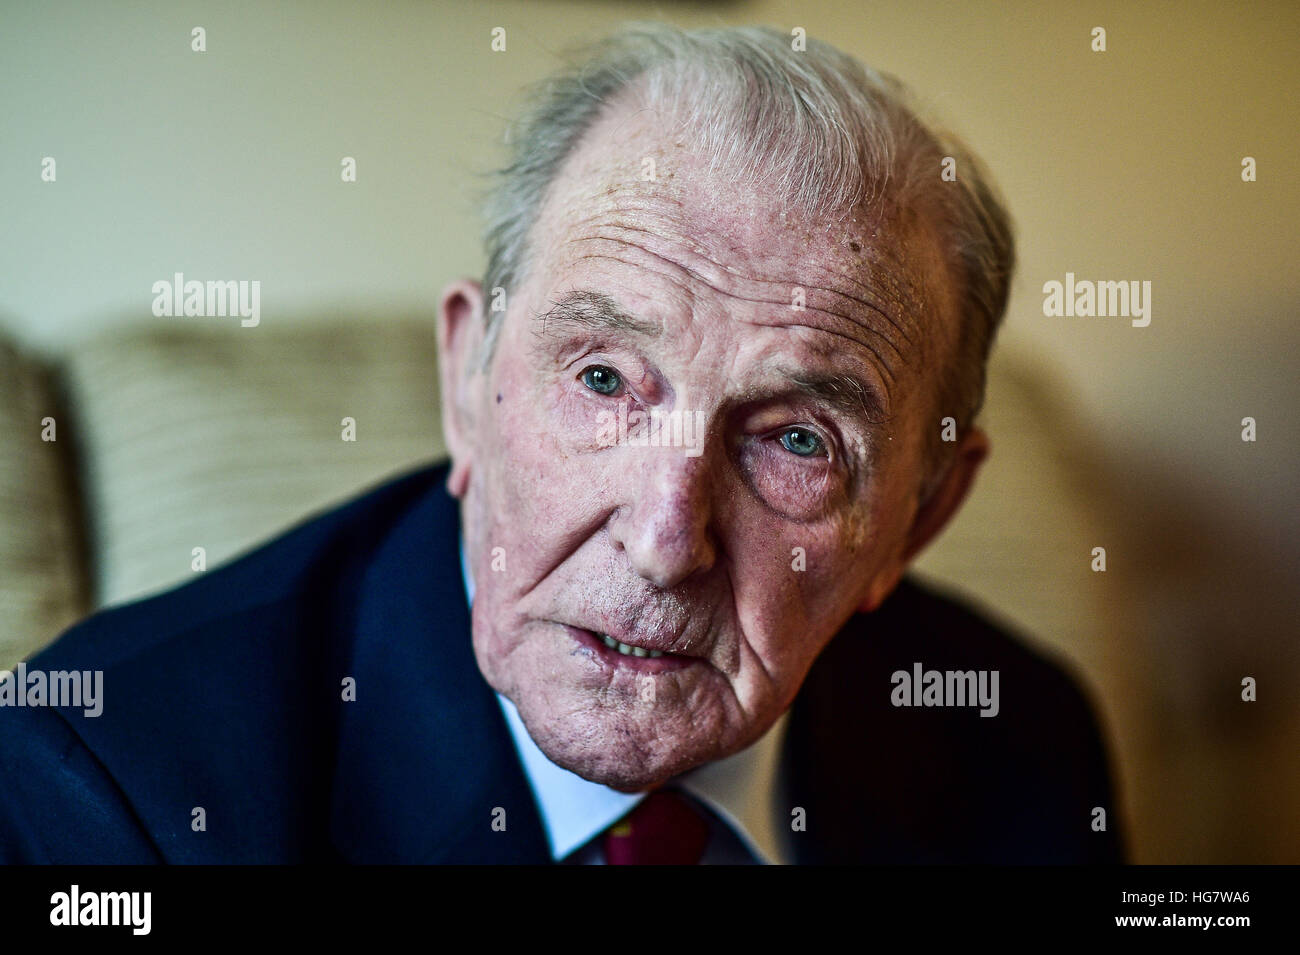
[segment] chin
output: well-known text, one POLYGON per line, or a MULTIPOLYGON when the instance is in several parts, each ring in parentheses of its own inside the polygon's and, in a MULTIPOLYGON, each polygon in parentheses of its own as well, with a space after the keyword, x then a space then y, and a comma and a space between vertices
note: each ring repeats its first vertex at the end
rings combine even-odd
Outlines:
POLYGON ((639 792, 661 784, 679 773, 691 768, 695 764, 661 766, 644 764, 638 757, 615 754, 604 747, 598 752, 592 752, 587 746, 574 748, 550 739, 539 733, 533 736, 539 748, 556 764, 585 779, 625 793, 639 792))
POLYGON ((492 627, 485 614, 474 634, 474 650, 481 673, 492 688, 512 701, 534 743, 553 763, 585 779, 624 792, 641 792, 735 750, 752 734, 735 732, 718 673, 706 667, 677 682, 671 674, 659 676, 661 697, 648 705, 638 702, 635 677, 596 661, 594 651, 575 646, 569 638, 548 628, 532 633, 508 632, 492 627))
POLYGON ((671 733, 662 736, 654 727, 659 723, 645 714, 633 717, 615 713, 584 712, 561 708, 558 715, 544 702, 541 713, 534 709, 527 698, 521 698, 516 705, 528 731, 540 749, 552 762, 590 781, 624 792, 639 792, 660 784, 715 757, 713 747, 702 748, 697 742, 671 733))
POLYGON ((616 769, 612 771, 607 767, 590 767, 584 764, 576 764, 568 765, 551 754, 547 753, 557 764, 591 782, 599 784, 623 793, 636 793, 651 789, 666 781, 672 776, 650 775, 641 772, 616 769))

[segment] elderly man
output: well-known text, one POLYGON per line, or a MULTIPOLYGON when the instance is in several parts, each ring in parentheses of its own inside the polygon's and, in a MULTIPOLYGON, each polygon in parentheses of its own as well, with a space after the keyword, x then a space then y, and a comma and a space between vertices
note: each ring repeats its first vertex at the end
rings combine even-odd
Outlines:
POLYGON ((627 30, 541 90, 523 119, 489 204, 487 278, 450 284, 438 307, 442 402, 450 463, 403 477, 178 590, 83 621, 28 667, 104 671, 104 713, 95 719, 62 706, 0 710, 0 858, 26 861, 382 861, 539 862, 1102 861, 1120 857, 1106 758, 1088 705, 1067 676, 964 608, 902 577, 910 562, 956 513, 990 447, 974 420, 982 399, 985 360, 1008 297, 1014 250, 1008 220, 974 157, 915 118, 899 86, 815 40, 804 49, 774 30, 627 30))

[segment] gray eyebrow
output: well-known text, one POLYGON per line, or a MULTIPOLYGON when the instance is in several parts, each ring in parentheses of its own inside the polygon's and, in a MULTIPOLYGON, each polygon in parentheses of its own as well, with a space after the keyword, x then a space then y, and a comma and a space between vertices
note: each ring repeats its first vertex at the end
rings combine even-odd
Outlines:
POLYGON ((635 316, 623 309, 614 299, 603 293, 587 290, 569 292, 537 316, 543 335, 551 322, 597 329, 626 331, 649 337, 656 337, 662 333, 662 325, 635 316))
MULTIPOLYGON (((623 309, 612 297, 600 292, 589 290, 575 290, 566 294, 537 316, 543 334, 548 333, 551 322, 600 330, 622 330, 649 337, 657 337, 664 331, 660 324, 637 317, 623 309)), ((888 409, 879 392, 851 374, 821 373, 778 367, 777 371, 803 394, 866 422, 873 427, 880 427, 889 420, 888 409)))
POLYGON ((824 374, 778 367, 779 372, 799 391, 809 397, 832 406, 847 414, 861 418, 874 427, 883 426, 890 418, 889 410, 878 391, 855 376, 847 374, 824 374))

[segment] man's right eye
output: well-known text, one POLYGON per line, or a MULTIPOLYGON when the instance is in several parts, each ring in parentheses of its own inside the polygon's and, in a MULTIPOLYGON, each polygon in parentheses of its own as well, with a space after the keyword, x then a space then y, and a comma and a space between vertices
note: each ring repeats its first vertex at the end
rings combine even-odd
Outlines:
POLYGON ((593 366, 584 370, 581 374, 580 379, 587 388, 599 394, 608 396, 616 393, 622 385, 621 379, 617 372, 606 366, 593 366))

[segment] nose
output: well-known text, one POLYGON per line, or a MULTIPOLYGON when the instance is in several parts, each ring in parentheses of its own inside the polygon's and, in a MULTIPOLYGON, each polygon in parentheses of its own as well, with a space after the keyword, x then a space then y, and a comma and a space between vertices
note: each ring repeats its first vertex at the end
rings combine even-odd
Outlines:
POLYGON ((611 523, 611 532, 615 545, 624 549, 634 572, 661 589, 671 588, 693 575, 711 569, 717 556, 713 536, 711 486, 707 456, 690 457, 677 449, 649 449, 643 462, 635 462, 626 504, 618 510, 611 523))

